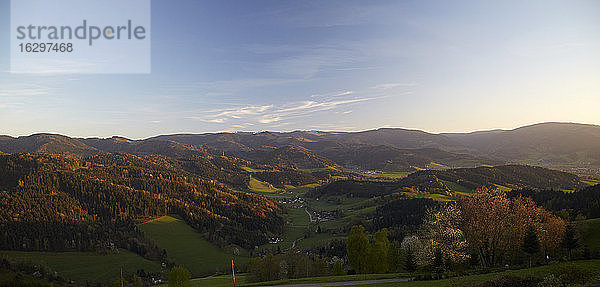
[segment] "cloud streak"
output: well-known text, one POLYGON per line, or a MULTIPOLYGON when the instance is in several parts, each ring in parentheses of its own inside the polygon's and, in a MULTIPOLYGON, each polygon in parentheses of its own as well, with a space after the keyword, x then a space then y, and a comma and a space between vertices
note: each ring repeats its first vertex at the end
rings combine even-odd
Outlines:
POLYGON ((24 88, 22 89, 0 89, 0 97, 27 97, 34 96, 45 95, 49 94, 47 89, 37 88, 24 88))
POLYGON ((201 112, 200 115, 191 116, 190 119, 198 120, 204 122, 218 124, 235 124, 235 127, 244 127, 259 124, 282 124, 282 122, 295 118, 300 118, 318 112, 326 111, 345 107, 354 104, 378 99, 383 97, 364 97, 340 98, 338 97, 352 95, 354 92, 344 92, 342 93, 334 94, 336 97, 320 100, 308 100, 279 105, 272 104, 266 105, 252 105, 236 108, 217 109, 201 112), (242 124, 237 123, 242 122, 242 124))

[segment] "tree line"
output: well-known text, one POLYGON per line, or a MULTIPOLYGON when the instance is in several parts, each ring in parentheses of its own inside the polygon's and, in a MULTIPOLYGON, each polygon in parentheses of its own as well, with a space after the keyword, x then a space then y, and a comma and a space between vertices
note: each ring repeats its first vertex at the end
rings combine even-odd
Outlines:
MULTIPOLYGON (((269 253, 262 257, 256 257, 251 259, 247 267, 248 275, 247 280, 250 282, 255 282, 268 281, 297 278, 312 277, 334 274, 333 269, 328 263, 327 258, 314 254, 310 254, 294 249, 284 253, 277 254, 269 253)), ((340 273, 339 269, 341 263, 340 261, 337 272, 340 273)), ((329 262, 335 266, 335 262, 329 262)))
POLYGON ((562 217, 573 220, 579 216, 590 219, 600 217, 600 184, 587 187, 575 192, 565 192, 561 190, 547 189, 540 190, 528 189, 514 190, 509 192, 509 196, 514 197, 522 196, 532 198, 533 201, 547 209, 559 213, 562 217))

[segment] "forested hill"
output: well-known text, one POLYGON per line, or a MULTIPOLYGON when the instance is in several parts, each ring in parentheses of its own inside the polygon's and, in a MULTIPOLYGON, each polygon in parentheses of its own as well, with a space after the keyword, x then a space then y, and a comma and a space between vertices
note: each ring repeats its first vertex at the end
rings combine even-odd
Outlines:
POLYGON ((183 136, 163 136, 142 140, 132 140, 120 137, 105 138, 74 138, 53 134, 37 134, 15 138, 4 136, 0 137, 0 152, 15 153, 37 153, 74 155, 83 157, 103 153, 124 153, 142 155, 154 154, 177 158, 204 157, 225 155, 286 169, 313 169, 343 166, 349 168, 364 170, 380 170, 392 172, 405 172, 426 168, 431 162, 452 167, 472 167, 484 164, 500 164, 504 162, 483 157, 449 152, 434 148, 403 149, 388 145, 375 145, 331 140, 327 139, 322 141, 290 136, 284 133, 263 132, 263 133, 210 134, 183 136))
POLYGON ((104 138, 73 138, 52 134, 38 134, 18 137, 0 136, 0 152, 11 153, 27 152, 34 153, 66 154, 84 156, 110 152, 120 152, 134 154, 157 154, 176 158, 224 154, 259 163, 277 165, 288 168, 313 169, 338 165, 346 168, 392 172, 415 171, 433 165, 451 168, 474 167, 483 165, 524 164, 597 173, 600 169, 600 126, 570 123, 542 123, 509 130, 495 130, 465 133, 434 134, 416 130, 385 128, 360 132, 322 132, 318 131, 213 133, 164 135, 142 140, 132 140, 120 137, 104 138))
POLYGON ((16 138, 5 136, 0 136, 0 151, 7 153, 36 153, 59 154, 69 154, 85 156, 95 154, 101 151, 87 145, 76 139, 65 136, 54 134, 35 134, 37 135, 25 136, 16 138))
POLYGON ((472 149, 476 153, 509 161, 549 167, 577 167, 581 168, 588 167, 600 168, 600 126, 587 124, 565 123, 541 123, 508 130, 485 131, 463 134, 442 134, 462 146, 472 149))
MULTIPOLYGON (((384 128, 360 132, 340 132, 298 131, 286 133, 269 132, 257 133, 232 133, 168 135, 156 137, 155 139, 170 140, 188 144, 213 146, 219 149, 238 148, 252 149, 265 145, 303 145, 321 156, 319 150, 325 150, 319 145, 333 143, 354 146, 386 146, 402 149, 417 149, 430 148, 458 154, 466 154, 476 158, 479 162, 495 165, 507 162, 542 166, 554 168, 591 168, 597 170, 600 166, 600 126, 596 125, 572 123, 554 123, 550 122, 531 125, 509 130, 494 130, 469 133, 455 133, 435 134, 422 131, 397 128, 384 128)), ((455 160, 446 164, 451 167, 471 167, 464 162, 455 160)), ((436 157, 430 153, 429 157, 438 162, 436 157)))
MULTIPOLYGON (((413 145, 408 148, 402 148, 389 144, 396 141, 382 140, 378 143, 379 136, 372 141, 363 141, 364 137, 358 135, 368 135, 372 131, 357 133, 316 132, 298 132, 286 133, 272 132, 250 133, 230 133, 187 135, 169 135, 152 138, 152 140, 167 140, 190 145, 200 145, 223 151, 243 159, 260 162, 274 154, 287 154, 291 151, 295 153, 294 162, 298 162, 297 166, 307 166, 306 162, 311 162, 312 168, 320 166, 331 166, 331 163, 348 168, 364 170, 378 170, 392 172, 399 172, 414 171, 425 168, 432 163, 442 164, 451 167, 473 167, 484 164, 504 164, 503 160, 495 160, 482 156, 478 156, 462 153, 455 153, 442 150, 431 144, 413 145), (351 136, 355 134, 358 138, 351 136)), ((398 135, 410 136, 417 134, 421 135, 426 133, 406 132, 398 135)), ((394 130, 381 129, 378 134, 391 132, 395 134, 394 130)))
POLYGON ((88 250, 100 248, 110 242, 118 243, 120 247, 139 250, 130 241, 135 235, 134 225, 127 222, 170 214, 176 214, 216 244, 234 243, 248 248, 266 243, 268 236, 282 231, 283 221, 279 214, 280 208, 278 204, 263 197, 233 190, 216 181, 202 178, 181 168, 165 157, 105 154, 93 156, 85 159, 56 155, 13 154, 0 156, 0 238, 0 249, 51 250, 88 250))
POLYGON ((431 194, 435 193, 440 194, 451 195, 456 192, 468 192, 484 186, 509 190, 514 189, 534 189, 577 190, 586 186, 578 176, 565 172, 538 167, 521 165, 503 165, 505 166, 466 168, 443 170, 426 170, 413 173, 406 177, 393 182, 360 181, 352 180, 337 181, 324 186, 308 195, 314 197, 343 195, 361 197, 373 197, 398 192, 405 192, 431 194))
POLYGON ((543 206, 547 209, 561 214, 567 218, 575 220, 577 216, 583 216, 588 219, 593 218, 600 218, 600 184, 587 187, 577 192, 571 192, 567 193, 555 190, 534 190, 530 189, 518 190, 514 190, 508 194, 514 197, 520 196, 532 198, 537 204, 543 206))
POLYGON ((468 190, 472 190, 482 186, 497 187, 508 189, 518 189, 522 188, 539 189, 575 190, 585 186, 577 175, 565 172, 535 166, 517 165, 502 165, 504 166, 468 168, 463 168, 447 170, 429 170, 417 172, 410 175, 401 181, 401 186, 412 187, 416 187, 425 191, 438 188, 443 191, 451 191, 452 185, 456 185, 468 190))

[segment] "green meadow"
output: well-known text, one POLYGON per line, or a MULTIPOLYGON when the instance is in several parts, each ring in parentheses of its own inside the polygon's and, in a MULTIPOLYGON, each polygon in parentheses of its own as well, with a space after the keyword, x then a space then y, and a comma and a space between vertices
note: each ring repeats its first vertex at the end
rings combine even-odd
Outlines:
MULTIPOLYGON (((386 283, 379 283, 361 286, 387 286, 410 287, 425 287, 438 286, 443 287, 466 286, 476 286, 487 281, 503 276, 513 276, 523 278, 533 277, 538 278, 543 278, 552 274, 556 277, 565 276, 570 276, 574 273, 592 275, 586 279, 586 284, 600 281, 600 260, 586 260, 582 261, 564 262, 558 263, 526 269, 512 270, 484 274, 470 275, 439 280, 417 281, 386 283)), ((334 282, 344 282, 398 278, 410 278, 412 274, 376 274, 332 276, 305 278, 254 283, 250 283, 240 286, 263 286, 293 284, 304 284, 334 282)), ((571 284, 581 284, 579 276, 573 276, 571 284)), ((357 286, 350 283, 343 286, 357 286)))
POLYGON ((247 252, 239 247, 231 246, 225 248, 221 248, 209 242, 200 234, 182 220, 171 216, 166 216, 137 225, 146 235, 157 243, 159 247, 166 250, 168 258, 185 267, 190 271, 193 277, 205 276, 221 272, 229 272, 231 267, 231 260, 234 259, 236 264, 241 265, 248 263, 247 252), (235 250, 239 250, 239 255, 235 255, 235 250))
POLYGON ((267 183, 252 177, 250 177, 249 188, 249 190, 254 192, 261 193, 272 193, 278 191, 278 189, 267 183))
POLYGON ((126 250, 118 250, 118 253, 111 253, 104 255, 87 252, 32 252, 10 251, 0 251, 0 257, 7 257, 15 261, 29 262, 48 266, 60 276, 66 279, 75 281, 76 283, 84 285, 86 281, 93 282, 102 282, 106 283, 118 279, 122 270, 124 274, 132 274, 141 269, 147 272, 157 272, 161 271, 160 263, 148 260, 126 250))

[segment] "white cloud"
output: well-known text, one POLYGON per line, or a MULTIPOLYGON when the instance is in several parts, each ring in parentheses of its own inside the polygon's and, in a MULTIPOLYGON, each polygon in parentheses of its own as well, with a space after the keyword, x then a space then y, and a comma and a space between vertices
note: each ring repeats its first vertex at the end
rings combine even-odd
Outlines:
POLYGON ((223 123, 228 119, 224 118, 218 118, 214 119, 210 119, 204 120, 202 121, 213 123, 223 123))
POLYGON ((280 121, 282 120, 282 118, 278 116, 274 116, 266 115, 268 116, 264 116, 259 119, 258 118, 258 122, 263 124, 267 124, 280 121))
POLYGON ((346 96, 350 95, 354 93, 353 91, 342 91, 344 92, 333 93, 323 94, 319 94, 311 95, 311 98, 315 98, 322 97, 322 98, 327 97, 329 98, 346 96))
MULTIPOLYGON (((217 109, 204 111, 197 115, 188 118, 210 123, 223 124, 228 122, 240 126, 243 122, 243 127, 251 126, 257 124, 269 124, 278 123, 278 126, 289 119, 304 117, 312 113, 331 110, 357 103, 378 99, 383 97, 366 97, 340 98, 354 93, 350 91, 334 94, 335 98, 329 99, 300 101, 287 104, 277 105, 272 104, 268 105, 253 105, 235 108, 217 109)), ((345 115, 353 111, 345 111, 345 115)))
POLYGON ((302 110, 309 109, 318 105, 318 103, 314 101, 304 101, 299 103, 298 102, 295 106, 291 106, 286 108, 282 108, 277 111, 279 113, 284 113, 297 111, 302 110))
POLYGON ((219 113, 213 116, 216 117, 235 117, 239 118, 246 115, 253 115, 260 114, 264 112, 269 109, 273 108, 273 105, 265 105, 261 106, 246 106, 241 108, 231 109, 225 109, 223 110, 219 113))
POLYGON ((21 89, 0 89, 0 97, 25 97, 42 95, 46 95, 48 94, 48 90, 47 89, 37 88, 25 88, 21 89))

